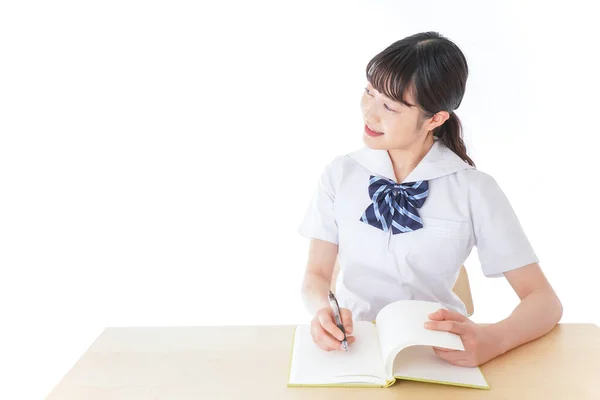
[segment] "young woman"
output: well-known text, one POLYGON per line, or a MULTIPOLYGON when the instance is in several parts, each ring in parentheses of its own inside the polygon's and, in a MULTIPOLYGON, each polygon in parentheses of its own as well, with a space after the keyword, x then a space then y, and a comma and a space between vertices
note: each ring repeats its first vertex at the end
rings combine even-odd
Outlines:
POLYGON ((350 346, 356 340, 352 335, 352 320, 373 320, 380 309, 391 302, 406 299, 434 301, 446 306, 430 316, 425 328, 453 332, 460 335, 466 351, 435 350, 440 357, 455 365, 477 366, 517 346, 546 334, 557 324, 562 315, 562 305, 540 268, 537 258, 508 200, 495 180, 489 175, 476 169, 463 144, 460 121, 454 111, 461 104, 468 75, 467 61, 461 51, 453 42, 433 31, 413 35, 393 43, 374 57, 366 67, 367 86, 360 102, 364 120, 364 149, 332 159, 323 172, 313 199, 300 228, 300 233, 311 240, 308 261, 302 286, 303 302, 315 316, 312 322, 312 336, 315 343, 325 350, 341 349, 342 332, 334 323, 328 297, 335 261, 339 259, 340 270, 336 282, 336 292, 350 346), (477 249, 482 271, 488 277, 505 277, 521 300, 509 317, 497 323, 484 326, 469 321, 464 305, 452 290, 460 269, 474 245, 477 249))

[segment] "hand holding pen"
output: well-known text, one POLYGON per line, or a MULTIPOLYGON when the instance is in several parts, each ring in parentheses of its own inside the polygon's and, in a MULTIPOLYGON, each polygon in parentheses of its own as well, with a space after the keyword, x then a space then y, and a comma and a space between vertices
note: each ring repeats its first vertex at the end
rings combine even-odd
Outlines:
POLYGON ((347 350, 348 346, 355 342, 355 337, 351 336, 353 329, 352 318, 352 314, 350 310, 345 308, 340 308, 332 292, 329 292, 329 307, 324 307, 319 310, 311 322, 311 334, 314 342, 321 348, 328 351, 335 350, 347 350))
POLYGON ((341 344, 343 350, 348 351, 348 344, 345 329, 342 322, 341 315, 341 311, 339 305, 335 296, 331 290, 328 294, 328 299, 332 310, 334 315, 335 325, 341 330, 343 334, 343 338, 341 344))

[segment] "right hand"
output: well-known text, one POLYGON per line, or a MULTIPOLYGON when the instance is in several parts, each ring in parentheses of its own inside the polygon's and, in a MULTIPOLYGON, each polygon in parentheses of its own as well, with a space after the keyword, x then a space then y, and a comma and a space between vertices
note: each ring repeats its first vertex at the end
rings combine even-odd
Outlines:
MULTIPOLYGON (((328 351, 342 349, 343 332, 336 326, 333 312, 330 307, 324 307, 319 310, 311 322, 311 335, 314 342, 319 347, 328 351)), ((346 308, 340 308, 340 314, 346 335, 348 346, 355 342, 355 337, 351 336, 353 329, 352 314, 350 310, 346 308)))

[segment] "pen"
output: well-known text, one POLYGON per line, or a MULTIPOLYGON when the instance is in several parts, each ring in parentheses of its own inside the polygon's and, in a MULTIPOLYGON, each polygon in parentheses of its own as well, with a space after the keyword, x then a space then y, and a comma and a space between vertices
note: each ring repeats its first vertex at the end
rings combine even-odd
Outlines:
POLYGON ((340 312, 339 305, 335 296, 332 291, 329 291, 328 298, 332 309, 334 314, 336 324, 342 332, 344 336, 342 343, 342 347, 346 352, 348 349, 348 345, 345 330, 341 318, 340 312))

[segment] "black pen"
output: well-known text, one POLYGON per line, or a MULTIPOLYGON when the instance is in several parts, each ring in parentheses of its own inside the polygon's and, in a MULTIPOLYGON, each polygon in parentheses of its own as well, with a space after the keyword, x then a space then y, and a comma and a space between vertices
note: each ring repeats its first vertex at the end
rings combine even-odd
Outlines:
POLYGON ((348 349, 348 345, 345 330, 341 318, 340 312, 339 305, 335 296, 332 291, 329 291, 328 298, 333 311, 336 323, 338 327, 342 332, 344 336, 342 343, 342 347, 346 352, 348 349))

